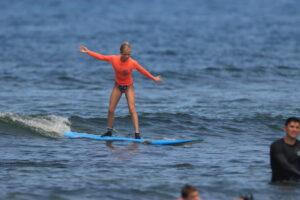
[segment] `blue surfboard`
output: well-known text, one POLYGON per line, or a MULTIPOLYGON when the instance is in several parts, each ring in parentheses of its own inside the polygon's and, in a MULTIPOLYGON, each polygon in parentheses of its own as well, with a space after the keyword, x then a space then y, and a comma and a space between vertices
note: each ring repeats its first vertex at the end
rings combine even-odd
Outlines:
POLYGON ((66 132, 64 133, 64 137, 69 138, 81 138, 97 140, 104 141, 124 141, 131 142, 148 144, 157 145, 178 145, 188 143, 202 141, 198 139, 190 140, 192 139, 171 139, 165 140, 167 139, 159 140, 154 140, 142 139, 138 139, 123 137, 101 137, 101 135, 99 135, 83 133, 74 132, 70 131, 71 132, 66 132))

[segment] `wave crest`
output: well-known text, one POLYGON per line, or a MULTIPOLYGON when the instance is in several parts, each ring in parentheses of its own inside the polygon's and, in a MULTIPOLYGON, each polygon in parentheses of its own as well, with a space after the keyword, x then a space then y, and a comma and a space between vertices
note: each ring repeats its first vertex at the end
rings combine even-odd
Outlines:
POLYGON ((71 122, 65 117, 53 115, 23 115, 11 113, 0 113, 0 121, 9 125, 10 126, 14 127, 19 126, 26 128, 34 132, 36 132, 43 136, 49 137, 56 138, 62 137, 64 132, 70 131, 71 122))

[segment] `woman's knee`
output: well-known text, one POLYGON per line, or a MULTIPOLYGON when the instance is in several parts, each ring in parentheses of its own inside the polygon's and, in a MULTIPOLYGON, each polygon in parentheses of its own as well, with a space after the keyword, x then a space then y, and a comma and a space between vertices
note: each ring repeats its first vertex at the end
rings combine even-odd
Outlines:
POLYGON ((135 114, 136 112, 135 106, 129 106, 129 111, 131 114, 135 114))
POLYGON ((115 108, 109 108, 108 111, 109 114, 114 114, 115 110, 115 108))

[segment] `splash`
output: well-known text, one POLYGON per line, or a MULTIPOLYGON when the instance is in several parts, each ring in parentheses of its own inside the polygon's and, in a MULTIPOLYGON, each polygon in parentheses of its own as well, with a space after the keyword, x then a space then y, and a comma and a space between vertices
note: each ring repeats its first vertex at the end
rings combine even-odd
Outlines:
POLYGON ((54 115, 22 115, 11 113, 0 113, 0 121, 7 123, 14 127, 17 126, 25 128, 44 136, 48 137, 57 138, 62 137, 64 132, 70 131, 71 130, 70 125, 71 127, 71 123, 68 118, 54 115))

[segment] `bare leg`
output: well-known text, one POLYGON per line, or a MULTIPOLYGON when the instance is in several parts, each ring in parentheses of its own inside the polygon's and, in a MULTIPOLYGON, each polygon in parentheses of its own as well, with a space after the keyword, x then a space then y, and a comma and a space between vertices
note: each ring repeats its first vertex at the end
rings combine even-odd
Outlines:
POLYGON ((108 120, 107 124, 108 128, 113 128, 114 118, 114 113, 117 105, 119 101, 122 94, 116 85, 115 85, 112 91, 110 98, 108 113, 108 120))
POLYGON ((140 133, 139 126, 138 117, 135 107, 135 94, 133 85, 131 85, 131 87, 130 85, 125 93, 127 99, 128 107, 130 113, 132 118, 133 126, 134 124, 135 133, 140 133))

